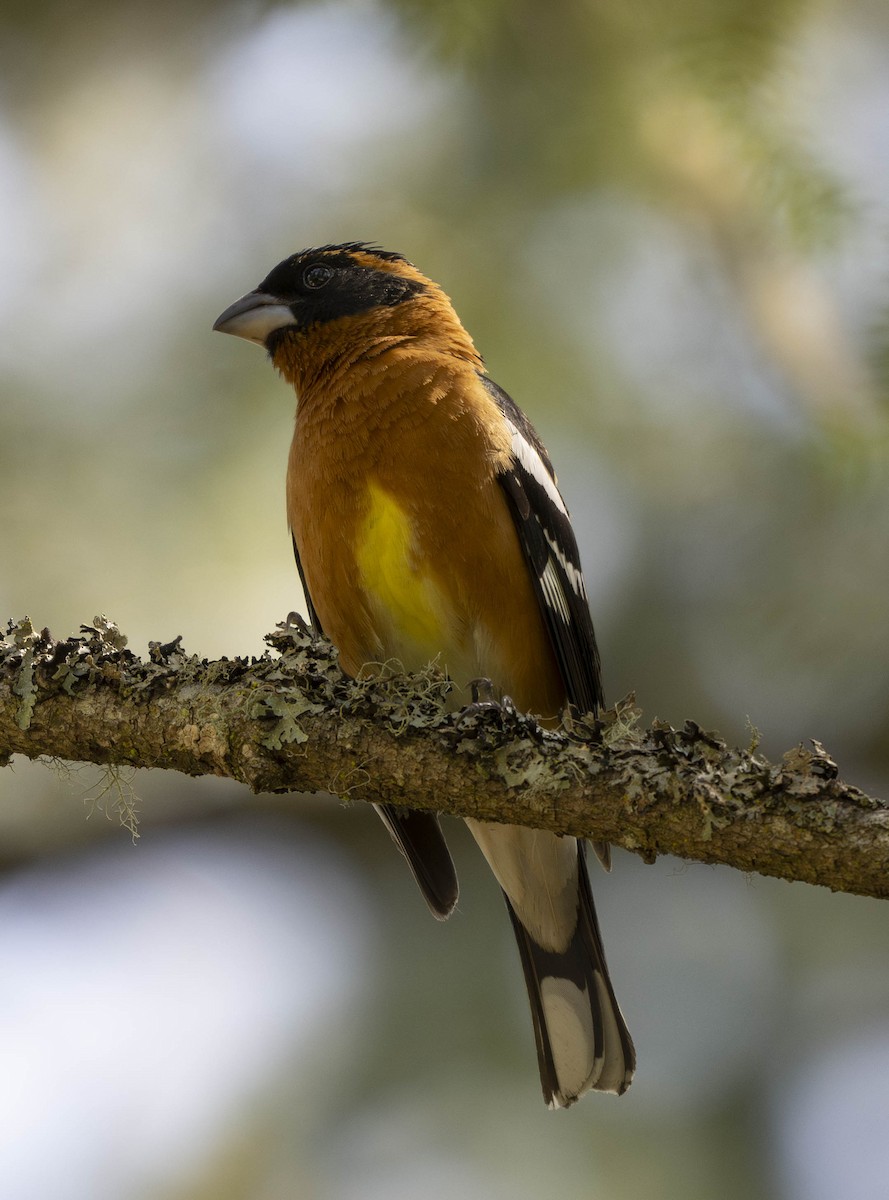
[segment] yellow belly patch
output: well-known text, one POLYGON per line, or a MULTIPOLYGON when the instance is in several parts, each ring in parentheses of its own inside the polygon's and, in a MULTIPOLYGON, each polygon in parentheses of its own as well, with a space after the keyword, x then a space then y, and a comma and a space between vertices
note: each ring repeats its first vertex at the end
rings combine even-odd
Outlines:
POLYGON ((386 653, 401 659, 407 669, 418 669, 447 647, 447 607, 434 581, 423 569, 417 554, 412 523, 408 515, 391 495, 372 482, 368 490, 368 511, 358 531, 356 558, 363 586, 386 628, 379 631, 386 653))

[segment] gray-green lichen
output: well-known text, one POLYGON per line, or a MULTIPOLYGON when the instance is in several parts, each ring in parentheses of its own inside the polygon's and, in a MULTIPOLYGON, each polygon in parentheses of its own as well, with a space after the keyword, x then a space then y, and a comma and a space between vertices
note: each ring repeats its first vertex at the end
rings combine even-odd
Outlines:
POLYGON ((332 791, 341 796, 531 825, 621 844, 649 859, 666 852, 877 896, 889 892, 889 808, 839 779, 836 765, 818 741, 790 751, 779 764, 759 756, 755 737, 747 749, 735 749, 691 720, 678 730, 658 720, 644 729, 633 696, 597 716, 572 715, 559 730, 545 728, 479 683, 470 704, 435 665, 417 676, 403 676, 395 663, 376 665, 354 681, 340 672, 335 649, 292 617, 267 638, 269 649, 260 657, 207 661, 185 651, 179 639, 150 643, 146 660, 133 655, 117 625, 98 617, 73 637, 58 641, 26 620, 11 624, 0 640, 0 765, 15 753, 130 766, 161 766, 192 774, 216 774, 244 781, 253 791, 332 791))

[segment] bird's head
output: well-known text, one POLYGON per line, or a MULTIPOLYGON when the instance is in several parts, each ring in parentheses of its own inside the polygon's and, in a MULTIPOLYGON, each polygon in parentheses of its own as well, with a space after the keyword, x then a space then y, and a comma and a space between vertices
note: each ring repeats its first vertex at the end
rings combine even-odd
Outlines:
POLYGON ((212 328, 265 346, 277 367, 297 385, 310 369, 343 354, 359 356, 384 341, 429 338, 436 339, 463 358, 481 362, 444 292, 403 256, 358 242, 324 246, 295 253, 278 264, 254 290, 239 298, 221 314, 212 328))

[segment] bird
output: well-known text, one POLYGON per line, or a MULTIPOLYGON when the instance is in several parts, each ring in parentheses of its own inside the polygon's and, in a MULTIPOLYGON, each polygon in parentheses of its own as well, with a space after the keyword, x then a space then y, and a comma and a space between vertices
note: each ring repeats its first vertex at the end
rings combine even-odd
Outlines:
MULTIPOLYGON (((291 254, 220 315, 212 328, 261 345, 298 400, 286 482, 287 513, 295 557, 313 629, 336 645, 343 672, 353 677, 391 659, 415 672, 436 661, 465 696, 475 680, 489 680, 494 696, 557 726, 569 711, 594 714, 604 705, 599 658, 577 544, 549 456, 526 415, 492 379, 445 291, 401 254, 359 241, 325 245, 291 254)), ((611 983, 590 885, 583 841, 527 827, 466 820, 504 895, 528 990, 543 1096, 549 1108, 566 1108, 588 1091, 623 1094, 635 1072, 635 1050, 611 983)), ((433 915, 444 921, 458 902, 457 875, 436 814, 384 803, 376 809, 404 857, 433 915)), ((597 844, 596 852, 610 870, 609 847, 597 844)))

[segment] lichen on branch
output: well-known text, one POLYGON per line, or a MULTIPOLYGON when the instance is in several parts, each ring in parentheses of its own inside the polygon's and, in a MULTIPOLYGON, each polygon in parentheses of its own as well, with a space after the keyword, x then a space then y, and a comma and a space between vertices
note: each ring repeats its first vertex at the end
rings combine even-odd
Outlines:
POLYGON ((26 620, 12 623, 0 641, 0 766, 14 754, 132 767, 162 767, 193 775, 218 775, 241 781, 254 792, 318 792, 537 827, 621 845, 649 860, 662 852, 872 896, 889 896, 889 806, 840 780, 837 766, 817 741, 790 750, 779 764, 768 762, 754 747, 735 749, 691 720, 678 730, 658 721, 643 729, 632 697, 595 717, 574 718, 561 730, 547 729, 509 704, 480 699, 454 712, 454 684, 433 667, 417 676, 404 676, 387 663, 355 681, 340 672, 335 649, 293 617, 266 638, 271 648, 260 657, 205 660, 186 653, 179 640, 150 644, 147 661, 133 654, 115 624, 99 617, 74 636, 58 641, 26 620))

